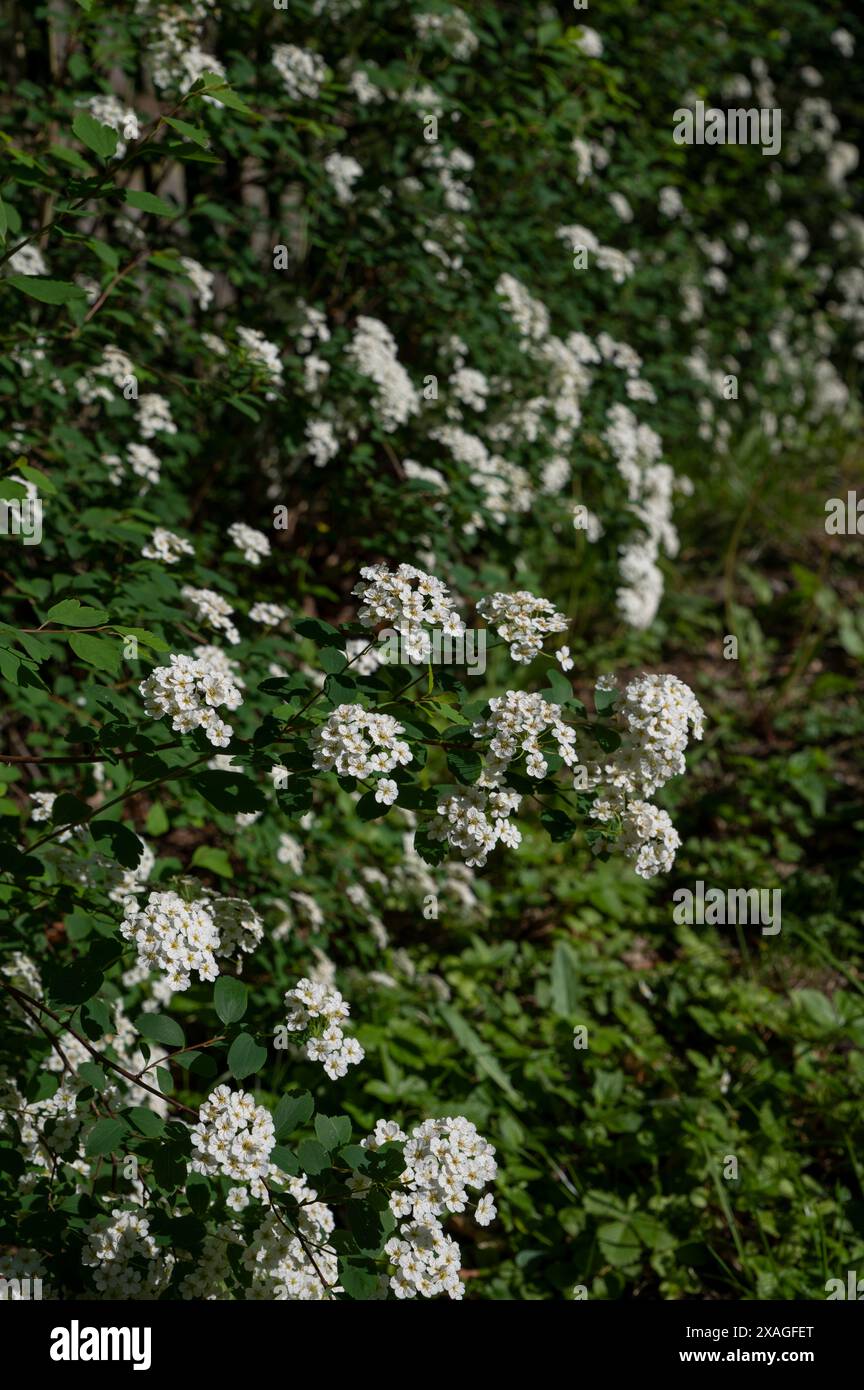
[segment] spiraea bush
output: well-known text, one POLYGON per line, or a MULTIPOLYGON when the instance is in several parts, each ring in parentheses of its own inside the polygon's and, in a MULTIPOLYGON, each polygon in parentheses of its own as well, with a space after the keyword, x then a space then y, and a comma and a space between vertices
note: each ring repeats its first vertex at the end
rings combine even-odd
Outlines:
POLYGON ((826 534, 825 502, 854 484, 864 332, 864 230, 857 189, 860 24, 835 5, 734 5, 721 15, 700 0, 659 7, 424 3, 70 0, 8 7, 1 21, 0 472, 3 690, 0 821, 0 1276, 39 1275, 48 1298, 224 1299, 813 1297, 861 1251, 861 1130, 860 773, 853 764, 864 626, 853 592, 857 537, 826 534), (783 889, 782 931, 673 918, 672 892, 695 883, 783 889), (676 143, 674 116, 699 104, 782 112, 779 147, 676 143))

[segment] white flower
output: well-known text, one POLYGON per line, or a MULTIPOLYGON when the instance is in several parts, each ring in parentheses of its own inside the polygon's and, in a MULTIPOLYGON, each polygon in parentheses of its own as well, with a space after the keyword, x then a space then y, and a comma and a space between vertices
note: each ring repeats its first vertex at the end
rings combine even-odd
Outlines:
POLYGON ((271 603, 259 602, 252 606, 248 615, 251 621, 267 626, 276 627, 291 616, 288 611, 279 605, 271 603))
POLYGON ((414 14, 413 19, 414 27, 419 37, 424 40, 436 38, 448 45, 453 57, 459 61, 467 61, 477 48, 479 42, 464 11, 454 6, 446 12, 431 12, 414 14))
POLYGON ((411 565, 401 564, 393 571, 384 563, 361 568, 361 579, 351 592, 363 600, 357 617, 366 627, 390 626, 398 633, 407 658, 412 662, 422 664, 430 660, 431 646, 430 630, 440 630, 455 637, 464 633, 464 623, 450 606, 451 602, 447 587, 435 577, 411 565))
MULTIPOLYGON (((268 1110, 257 1104, 251 1093, 231 1092, 226 1085, 218 1085, 199 1109, 198 1123, 190 1128, 194 1156, 189 1165, 192 1171, 208 1175, 223 1175, 241 1183, 251 1183, 254 1192, 261 1192, 261 1182, 270 1174, 270 1154, 275 1143, 274 1122, 268 1110)), ((234 1188, 234 1210, 241 1210, 239 1190, 234 1188)))
POLYGON ((215 278, 214 274, 201 265, 197 260, 187 256, 180 258, 180 265, 193 284, 198 300, 199 306, 203 311, 208 308, 213 298, 213 285, 215 278))
POLYGON ((183 555, 194 555, 194 548, 190 542, 161 527, 156 527, 150 540, 142 549, 141 554, 146 558, 157 560, 167 564, 176 564, 183 555))
POLYGON ((353 200, 353 184, 363 175, 363 169, 357 160, 350 156, 344 156, 334 151, 324 159, 324 169, 333 185, 337 200, 340 204, 345 205, 353 200))
POLYGON ((579 30, 579 36, 577 40, 577 46, 584 55, 596 58, 602 56, 604 49, 602 38, 596 30, 588 26, 582 25, 579 30))
POLYGON ((495 1219, 497 1215, 497 1211, 491 1194, 485 1194, 480 1198, 475 1211, 475 1220, 479 1225, 484 1226, 491 1224, 495 1219))
POLYGON ((162 432, 172 435, 177 433, 177 427, 173 421, 169 402, 162 395, 147 393, 138 397, 138 414, 139 428, 143 439, 149 439, 162 432))
POLYGON ((375 790, 375 798, 376 802, 390 806, 397 800, 398 790, 397 784, 394 780, 387 778, 381 778, 378 783, 375 790))
POLYGON ((283 78, 289 99, 293 101, 300 101, 304 98, 311 101, 317 97, 328 72, 327 65, 318 53, 303 49, 291 44, 278 45, 273 49, 272 58, 273 65, 283 78))
POLYGON ((228 535, 237 547, 243 551, 244 559, 251 564, 256 566, 260 564, 261 559, 269 556, 271 552, 270 541, 264 533, 241 522, 234 522, 228 528, 228 535))
POLYGON ((222 705, 233 711, 243 702, 240 690, 223 664, 218 664, 206 657, 192 658, 181 655, 171 655, 169 666, 158 667, 139 686, 148 714, 154 717, 169 716, 172 721, 172 728, 179 732, 187 732, 201 727, 212 744, 225 747, 230 740, 232 730, 218 718, 215 712, 222 705))
POLYGON ((239 634, 231 619, 234 610, 218 593, 208 589, 201 589, 186 585, 181 591, 182 597, 193 606, 199 620, 219 631, 224 631, 227 640, 232 646, 240 642, 239 634))
POLYGON ((30 276, 46 275, 49 271, 41 251, 31 242, 20 247, 9 259, 9 267, 15 273, 30 276))
POLYGON ((328 461, 335 457, 339 450, 339 442, 333 426, 330 421, 323 419, 317 420, 307 420, 304 432, 308 442, 308 447, 316 467, 324 467, 328 461))
POLYGON ((379 423, 386 432, 391 432, 420 410, 420 398, 407 373, 399 362, 395 340, 384 324, 376 319, 362 315, 358 317, 354 337, 345 352, 359 373, 373 380, 377 388, 374 404, 379 414, 379 423))
MULTIPOLYGON (((283 384, 283 369, 279 349, 257 330, 240 325, 237 329, 237 335, 247 356, 253 364, 260 367, 273 384, 280 388, 283 384)), ((276 398, 277 391, 266 391, 264 399, 271 400, 276 398)))
POLYGON ((400 765, 405 765, 411 761, 411 752, 408 744, 397 737, 405 730, 392 716, 367 711, 362 706, 343 704, 333 710, 326 721, 313 735, 311 741, 314 766, 320 770, 334 770, 341 776, 363 779, 388 773, 400 765))
POLYGON ((497 593, 480 600, 476 609, 510 645, 510 655, 514 661, 525 664, 531 661, 541 650, 545 635, 566 630, 568 623, 550 602, 527 591, 519 591, 513 594, 497 593))
POLYGON ((349 1065, 357 1065, 366 1055, 356 1038, 345 1036, 343 1026, 350 1013, 350 1008, 339 991, 320 981, 304 978, 285 994, 285 1002, 291 1007, 285 1025, 290 1032, 306 1032, 305 1052, 309 1060, 322 1062, 325 1073, 333 1079, 345 1076, 349 1065))
POLYGON ((206 892, 193 901, 186 901, 173 891, 151 893, 142 909, 133 896, 124 905, 125 917, 120 929, 123 936, 135 944, 140 962, 148 969, 161 970, 168 978, 173 990, 187 990, 195 973, 203 981, 214 981, 220 973, 217 958, 234 956, 237 950, 249 952, 260 942, 263 927, 250 905, 240 899, 223 899, 218 895, 206 892))

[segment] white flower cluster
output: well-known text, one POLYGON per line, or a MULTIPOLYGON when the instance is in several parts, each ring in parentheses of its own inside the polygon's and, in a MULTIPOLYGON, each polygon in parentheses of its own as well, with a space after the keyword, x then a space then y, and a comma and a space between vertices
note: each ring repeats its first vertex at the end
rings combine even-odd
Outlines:
MULTIPOLYGON (((591 809, 591 817, 604 823, 620 817, 622 828, 621 847, 627 856, 635 860, 635 872, 644 879, 671 869, 680 839, 667 813, 645 799, 685 769, 685 753, 691 729, 694 739, 702 739, 704 714, 691 689, 677 677, 670 675, 646 675, 628 683, 618 713, 624 729, 622 744, 601 764, 588 765, 590 782, 601 790, 591 809)), ((608 677, 598 680, 598 689, 614 689, 614 678, 608 677)))
POLYGON ((326 721, 312 736, 313 765, 319 770, 335 770, 341 776, 359 778, 387 775, 398 765, 406 766, 413 758, 408 743, 398 737, 406 731, 393 716, 368 711, 358 704, 341 704, 333 710, 326 721))
POLYGON ((305 98, 311 100, 317 97, 328 73, 327 65, 320 55, 312 51, 303 49, 291 44, 284 44, 274 47, 272 55, 273 65, 283 79, 289 99, 298 102, 305 98))
POLYGON ((588 25, 581 25, 578 31, 577 47, 585 56, 598 58, 603 55, 604 48, 603 41, 599 33, 588 25))
POLYGON ((457 7, 452 7, 449 11, 417 13, 413 17, 414 28, 422 40, 436 38, 447 44, 453 57, 458 61, 465 61, 471 58, 479 42, 464 11, 457 7))
POLYGON ((213 287, 215 276, 192 257, 180 257, 180 264, 183 270, 192 283, 198 299, 199 306, 203 311, 208 308, 213 299, 213 287))
MULTIPOLYGON (((373 1151, 386 1142, 404 1142, 405 1170, 400 1188, 391 1196, 390 1207, 396 1219, 404 1223, 385 1246, 385 1252, 395 1268, 389 1284, 397 1298, 434 1297, 443 1293, 456 1300, 464 1296, 459 1274, 461 1260, 458 1245, 444 1232, 439 1218, 465 1211, 469 1201, 468 1189, 480 1190, 495 1179, 497 1171, 494 1148, 480 1136, 474 1124, 461 1116, 426 1120, 407 1136, 391 1122, 379 1121, 372 1136, 362 1143, 373 1151)), ((490 1223, 497 1213, 489 1193, 478 1201, 475 1217, 482 1226, 490 1223)))
POLYGON ((325 158, 323 167, 333 186, 337 200, 341 205, 345 205, 353 201, 353 185, 363 174, 363 168, 357 160, 350 156, 346 156, 333 152, 325 158))
POLYGON ((639 422, 627 406, 616 404, 607 413, 608 426, 602 437, 615 456, 619 472, 627 485, 629 508, 640 524, 643 532, 622 546, 620 552, 620 571, 623 582, 617 593, 618 606, 627 622, 640 630, 649 626, 655 616, 663 591, 663 577, 657 563, 661 548, 672 557, 678 552, 678 535, 672 521, 672 499, 675 489, 687 489, 685 480, 676 478, 670 466, 659 461, 663 445, 659 435, 647 425, 639 422))
POLYGON ((160 561, 166 564, 176 564, 183 555, 194 555, 194 548, 189 541, 162 527, 156 527, 149 542, 142 549, 141 554, 146 558, 160 561))
POLYGON ((119 485, 125 475, 127 463, 133 474, 144 479, 144 486, 140 489, 143 493, 148 486, 158 484, 161 472, 161 460, 147 445, 133 442, 127 446, 127 458, 125 463, 117 454, 103 455, 101 461, 108 470, 109 480, 113 485, 119 485))
POLYGON ((322 1061, 325 1073, 333 1080, 345 1076, 349 1065, 359 1063, 366 1054, 356 1038, 345 1036, 342 1025, 350 1012, 349 1006, 339 991, 308 978, 302 978, 285 995, 285 1002, 291 1007, 285 1025, 289 1032, 312 1032, 305 1042, 305 1052, 309 1061, 322 1061))
POLYGON ((332 423, 325 419, 311 419, 306 422, 304 433, 308 444, 308 450, 316 467, 324 467, 339 451, 339 441, 332 423))
POLYGON ((252 606, 248 615, 251 621, 267 626, 275 627, 290 617, 289 611, 276 604, 264 602, 259 602, 252 606))
MULTIPOLYGON (((278 347, 257 330, 240 325, 237 329, 237 335, 249 359, 262 369, 276 387, 282 388, 284 377, 284 371, 278 347)), ((271 400, 276 398, 276 391, 267 391, 264 399, 271 400)))
POLYGON ((521 832, 508 818, 521 806, 521 795, 504 784, 509 765, 524 754, 527 775, 540 780, 546 776, 549 767, 540 744, 544 735, 554 743, 557 754, 568 767, 577 763, 575 732, 561 718, 561 707, 546 701, 540 694, 509 690, 505 695, 489 700, 489 717, 475 721, 471 730, 474 737, 490 738, 489 748, 478 784, 443 799, 437 808, 438 817, 429 828, 432 838, 445 841, 462 853, 469 866, 483 866, 489 853, 498 842, 515 849, 521 841, 521 832))
POLYGON ((570 246, 574 254, 578 251, 585 251, 591 254, 597 267, 610 272, 614 284, 622 284, 634 273, 636 266, 635 252, 629 255, 616 248, 602 244, 599 239, 591 230, 580 224, 561 226, 556 232, 556 236, 570 246))
POLYGON ((47 264, 42 253, 36 245, 31 242, 20 247, 9 257, 9 269, 15 273, 30 276, 46 275, 48 271, 47 264))
POLYGON ((327 1238, 334 1231, 335 1220, 329 1207, 316 1200, 317 1194, 304 1177, 283 1177, 280 1189, 293 1196, 300 1205, 297 1217, 298 1234, 294 1234, 271 1212, 254 1233, 242 1256, 244 1266, 252 1275, 252 1284, 246 1298, 259 1300, 320 1301, 328 1298, 328 1288, 337 1286, 338 1266, 337 1254, 327 1243, 327 1238), (310 1257, 310 1248, 314 1254, 314 1265, 310 1257))
POLYGON ((549 312, 543 302, 532 297, 523 284, 510 274, 506 273, 500 276, 496 284, 496 291, 505 301, 505 311, 513 320, 522 335, 523 345, 532 341, 538 341, 547 336, 550 326, 549 312))
POLYGON ((156 668, 139 686, 148 714, 156 718, 170 716, 173 730, 184 733, 200 728, 215 747, 227 747, 234 730, 217 716, 216 709, 224 706, 232 712, 242 704, 242 696, 230 673, 222 663, 217 663, 208 657, 195 657, 171 654, 170 665, 156 668))
POLYGON ((492 790, 486 790, 478 786, 472 786, 461 792, 444 797, 437 807, 437 818, 428 829, 432 839, 444 841, 461 852, 468 867, 483 867, 489 854, 499 840, 514 849, 521 841, 521 833, 508 819, 510 813, 519 809, 522 796, 506 786, 492 790))
POLYGON ((442 581, 410 564, 401 564, 393 571, 384 563, 361 568, 361 579, 351 592, 362 600, 358 615, 360 621, 369 628, 387 623, 403 636, 407 656, 413 662, 422 664, 428 661, 431 648, 430 630, 437 629, 450 636, 460 636, 465 630, 463 622, 451 607, 449 591, 442 581))
POLYGON ((396 343, 391 333, 381 321, 368 316, 359 315, 354 335, 346 350, 346 354, 361 374, 371 379, 378 388, 374 403, 379 414, 381 427, 387 432, 392 432, 420 409, 420 397, 405 369, 399 362, 396 343))
POLYGON ((181 591, 181 596, 195 608, 197 618, 218 631, 224 631, 227 641, 232 645, 236 645, 240 639, 239 634, 231 619, 234 609, 215 591, 185 585, 181 591))
POLYGON ((274 1123, 269 1110, 257 1104, 253 1095, 245 1092, 232 1092, 227 1085, 218 1085, 200 1106, 198 1124, 191 1126, 191 1142, 196 1152, 190 1164, 192 1171, 206 1175, 221 1174, 241 1183, 248 1183, 254 1196, 261 1198, 265 1192, 264 1181, 270 1173, 270 1155, 275 1143, 274 1123))
MULTIPOLYGON (((481 439, 455 425, 444 425, 429 432, 430 439, 444 443, 457 461, 468 465, 471 485, 479 490, 485 507, 496 522, 504 525, 510 514, 529 511, 533 497, 530 480, 524 469, 499 455, 490 453, 481 439)), ((466 526, 466 534, 473 534, 486 523, 478 511, 466 526)))
POLYGON ((203 981, 213 981, 218 978, 219 972, 216 956, 222 944, 212 915, 202 902, 186 902, 174 891, 151 893, 142 909, 134 899, 127 901, 121 931, 125 939, 133 941, 137 949, 139 961, 149 969, 158 969, 164 973, 172 990, 184 991, 190 986, 193 972, 203 981))
POLYGON ((268 557, 271 552, 270 542, 266 534, 241 522, 234 522, 228 528, 228 535, 234 543, 243 553, 244 559, 249 563, 256 566, 260 564, 262 558, 268 557))
POLYGON ((476 609, 510 645, 510 657, 517 662, 527 665, 541 650, 545 636, 552 633, 566 631, 568 624, 566 618, 557 611, 552 603, 527 591, 518 591, 512 594, 496 593, 479 601, 476 609))
POLYGON ((149 1230, 149 1220, 134 1211, 115 1208, 109 1221, 103 1216, 94 1217, 87 1230, 87 1242, 82 1251, 82 1264, 94 1270, 93 1279, 99 1294, 106 1300, 135 1300, 156 1298, 170 1277, 174 1257, 169 1254, 162 1254, 149 1230), (140 1267, 145 1261, 143 1274, 140 1267))
POLYGON ((139 429, 144 439, 152 438, 158 433, 176 434, 177 428, 172 418, 170 404, 165 397, 154 393, 145 393, 138 398, 139 429))

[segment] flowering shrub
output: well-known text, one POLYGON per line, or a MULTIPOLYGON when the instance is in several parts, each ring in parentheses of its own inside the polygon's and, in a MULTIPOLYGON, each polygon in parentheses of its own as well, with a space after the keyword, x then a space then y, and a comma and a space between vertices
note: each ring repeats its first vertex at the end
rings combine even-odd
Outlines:
MULTIPOLYGON (((742 6, 737 42, 690 0, 671 18, 615 2, 589 28, 566 8, 306 0, 287 11, 228 0, 80 3, 67 14, 18 13, 14 44, 3 45, 5 170, 0 188, 0 290, 7 361, 0 376, 0 503, 35 525, 2 539, 4 740, 0 763, 0 898, 7 924, 0 951, 0 1276, 39 1274, 50 1297, 292 1300, 559 1296, 586 1282, 602 1297, 649 1277, 665 1296, 693 1295, 693 1270, 718 1241, 709 1214, 695 1258, 677 1176, 667 1194, 640 1134, 641 1087, 666 1144, 664 1110, 687 1058, 713 1102, 726 1071, 689 1040, 670 1064, 650 1016, 646 941, 617 939, 652 918, 682 850, 687 872, 734 818, 718 746, 728 715, 691 656, 715 621, 734 621, 760 644, 732 591, 741 514, 730 518, 721 620, 714 577, 699 590, 698 526, 680 538, 683 517, 715 524, 755 457, 805 478, 814 450, 847 447, 860 420, 849 382, 863 353, 862 225, 848 181, 857 161, 847 75, 855 37, 809 0, 800 8, 812 78, 799 76, 798 31, 763 34, 742 6), (671 136, 672 112, 696 99, 783 103, 785 144, 772 161, 745 147, 706 174, 671 136), (595 1048, 584 1085, 568 1072, 590 980, 595 1048), (653 1163, 651 1208, 619 1190, 623 1169, 653 1163), (714 776, 712 831, 700 827, 689 771, 714 776), (574 1182, 570 1153, 594 1146, 611 1176, 574 1182), (477 672, 454 645, 471 636, 491 659, 477 672), (644 988, 628 996, 611 942, 644 988)), ((848 658, 864 647, 836 592, 798 575, 801 600, 833 620, 848 658)), ((729 860, 788 863, 790 830, 752 828, 729 860)), ((808 753, 777 776, 824 810, 823 765, 808 753)), ((668 1015, 707 1018, 698 975, 668 986, 668 1015)), ((705 1178, 688 1111, 683 1121, 692 1189, 705 1178)), ((750 567, 754 610, 776 591, 750 567)), ((755 1030, 764 998, 740 1002, 755 1030)), ((731 1141, 712 1110, 714 1147, 731 1141)))

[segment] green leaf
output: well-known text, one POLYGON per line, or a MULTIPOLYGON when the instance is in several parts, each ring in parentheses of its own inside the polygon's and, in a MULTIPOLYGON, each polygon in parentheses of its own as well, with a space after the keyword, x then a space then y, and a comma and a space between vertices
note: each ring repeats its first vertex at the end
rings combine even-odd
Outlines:
POLYGON ((205 869, 223 877, 230 879, 234 876, 228 856, 225 850, 220 848, 200 845, 196 848, 191 861, 191 866, 205 869))
POLYGON ((203 1218, 209 1208, 211 1197, 210 1184, 202 1174, 190 1173, 186 1185, 186 1195, 190 1206, 196 1217, 203 1218))
POLYGON ((185 138, 192 141, 202 148, 208 148, 210 141, 206 132, 199 127, 193 125, 176 117, 164 116, 162 120, 185 138))
POLYGON ((284 1146, 277 1144, 270 1150, 270 1160, 284 1172, 292 1176, 297 1176, 300 1171, 298 1159, 291 1150, 284 1146))
POLYGON ((329 1152, 338 1147, 340 1143, 339 1134, 332 1120, 325 1115, 319 1113, 316 1117, 314 1126, 317 1137, 324 1148, 329 1152))
POLYGON ((616 1269, 632 1265, 640 1259, 641 1246, 638 1238, 631 1227, 625 1221, 613 1221, 602 1224, 598 1229, 597 1234, 600 1249, 605 1259, 616 1269))
POLYGON ((579 982, 578 959, 570 946, 567 942, 557 941, 553 951, 551 975, 553 1009, 559 1016, 566 1017, 573 1015, 579 1010, 582 993, 579 982))
POLYGON ((378 1289, 378 1280, 374 1275, 356 1266, 340 1260, 339 1281, 346 1295, 353 1300, 370 1300, 376 1297, 378 1289))
POLYGON ((76 114, 72 124, 73 132, 82 143, 99 157, 106 160, 115 154, 119 135, 114 129, 97 121, 93 116, 83 110, 76 114))
POLYGON ((547 673, 548 688, 541 692, 544 697, 559 705, 572 698, 573 692, 571 684, 558 669, 551 668, 547 673))
POLYGON ((170 823, 164 807, 158 802, 154 802, 149 809, 145 822, 145 831, 148 836, 159 837, 165 834, 170 827, 170 823))
POLYGON ((74 284, 41 277, 18 274, 10 274, 4 282, 42 303, 57 305, 71 303, 75 301, 85 302, 86 298, 84 291, 74 284))
POLYGON ((128 1112, 128 1117, 134 1126, 147 1138, 152 1138, 160 1136, 164 1129, 164 1120, 151 1110, 143 1106, 131 1108, 128 1112))
POLYGON ((141 190, 126 189, 126 203, 139 210, 161 216, 174 218, 180 213, 182 209, 151 193, 141 190))
POLYGON ((565 842, 571 840, 577 828, 577 822, 563 811, 557 808, 547 807, 541 811, 540 818, 541 823, 548 832, 553 842, 565 842))
POLYGON ((323 1146, 317 1140, 303 1140, 298 1147, 297 1155, 302 1171, 310 1175, 315 1175, 325 1170, 329 1165, 329 1159, 323 1146))
POLYGON ((16 471, 26 479, 36 484, 41 496, 51 496, 57 494, 57 487, 45 472, 25 462, 18 460, 15 465, 16 471))
POLYGON ((260 811, 266 808, 266 801, 262 792, 250 778, 239 772, 213 770, 200 773, 190 779, 192 785, 208 802, 219 810, 232 814, 260 811))
POLYGON ((60 626, 79 628, 86 628, 102 626, 109 621, 109 614, 106 610, 83 605, 79 599, 66 599, 54 605, 46 615, 46 623, 50 622, 60 626))
POLYGON ((448 749, 446 757, 448 767, 461 784, 470 784, 475 783, 482 770, 482 758, 478 751, 471 749, 448 749))
POLYGON ((108 1084, 105 1073, 101 1067, 93 1062, 85 1062, 77 1067, 77 1076, 100 1093, 108 1084))
POLYGON ((0 196, 0 245, 5 245, 8 228, 8 222, 5 204, 0 196))
POLYGON ((69 637, 69 646, 81 660, 88 664, 115 675, 119 672, 122 653, 120 643, 82 633, 72 632, 69 637))
POLYGON ((98 1120, 86 1138, 84 1149, 86 1157, 103 1156, 119 1150, 128 1131, 124 1122, 115 1118, 106 1118, 98 1120))
POLYGON ((475 1031, 459 1012, 449 1005, 441 1004, 438 1009, 460 1043, 474 1058, 480 1070, 486 1073, 508 1096, 514 1102, 521 1103, 521 1099, 491 1051, 490 1047, 475 1031))
POLYGON ((228 1066, 231 1073, 236 1079, 240 1080, 261 1070, 267 1059, 267 1050, 258 1044, 250 1034, 242 1033, 232 1043, 228 1053, 228 1066))
POLYGON ((108 840, 112 854, 124 868, 132 869, 137 867, 143 853, 143 844, 137 835, 125 825, 118 821, 101 818, 90 822, 89 828, 92 838, 98 842, 108 840))
POLYGON ((145 1038, 172 1047, 183 1047, 185 1043, 185 1036, 183 1030, 175 1020, 165 1015, 153 1013, 146 1013, 139 1016, 135 1023, 136 1030, 145 1038))
POLYGON ((207 71, 200 77, 201 87, 197 90, 193 89, 192 96, 202 96, 206 93, 214 96, 222 105, 259 119, 256 115, 232 90, 223 76, 207 71))
POLYGON ((599 689, 594 691, 594 701, 597 714, 601 716, 608 716, 613 712, 615 703, 621 693, 619 689, 614 688, 612 689, 599 689))
POLYGON ((371 1151, 359 1145, 349 1144, 340 1150, 338 1157, 344 1161, 352 1170, 360 1171, 368 1166, 371 1151))
POLYGON ((277 1140, 281 1140, 305 1123, 311 1118, 314 1108, 313 1098, 309 1092, 303 1092, 297 1096, 285 1095, 281 1097, 274 1112, 274 1121, 275 1133, 277 1140))
POLYGON ((332 646, 344 649, 346 639, 336 628, 323 620, 311 618, 304 618, 294 624, 295 629, 300 635, 308 638, 321 646, 332 646))
POLYGON ((61 793, 57 797, 52 808, 51 818, 52 824, 57 826, 76 825, 86 822, 92 814, 92 808, 70 793, 61 793))
POLYGON ((214 1005, 218 1016, 222 1022, 228 1024, 238 1021, 246 1011, 248 999, 248 991, 246 986, 239 980, 229 976, 220 976, 217 980, 214 987, 214 1005))
POLYGON ((325 672, 329 674, 336 674, 345 669, 347 662, 346 656, 338 647, 327 646, 322 649, 320 656, 320 663, 325 672))
POLYGON ((368 791, 361 796, 355 806, 355 813, 362 822, 377 819, 387 814, 389 806, 376 800, 374 791, 368 791))

